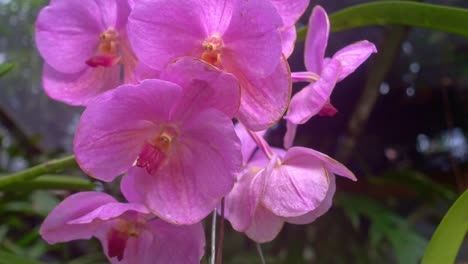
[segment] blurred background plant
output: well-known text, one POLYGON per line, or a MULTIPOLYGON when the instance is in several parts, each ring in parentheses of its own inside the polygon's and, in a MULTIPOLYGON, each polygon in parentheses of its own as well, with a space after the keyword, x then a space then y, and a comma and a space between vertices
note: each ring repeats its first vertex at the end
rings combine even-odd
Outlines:
MULTIPOLYGON (((338 190, 333 209, 314 223, 306 226, 287 225, 275 241, 262 246, 267 263, 418 263, 423 255, 431 235, 450 206, 468 186, 468 142, 466 136, 468 129, 468 42, 466 37, 438 31, 400 26, 373 26, 332 33, 328 50, 331 54, 346 43, 366 39, 378 44, 379 54, 339 85, 331 100, 340 112, 334 117, 317 117, 299 129, 296 144, 314 148, 335 157, 350 167, 360 179, 356 184, 338 180, 338 190)), ((39 10, 49 2, 44 0, 0 0, 0 174, 19 171, 36 164, 71 153, 74 131, 82 108, 74 108, 51 100, 44 93, 41 86, 42 63, 34 46, 34 22, 39 10)), ((117 186, 93 182, 73 166, 58 175, 48 175, 28 182, 9 185, 0 190, 0 263, 64 263, 77 264, 106 263, 97 241, 75 242, 49 246, 38 236, 38 228, 49 211, 68 194, 80 190, 103 189, 117 195, 117 186)), ((224 247, 225 263, 260 263, 254 244, 242 235, 233 231, 227 223, 224 247)), ((313 5, 320 4, 330 13, 367 1, 354 0, 324 1, 312 1, 311 6, 297 26, 304 25, 313 5)), ((299 42, 290 62, 292 69, 298 71, 303 69, 303 44, 299 42)), ((269 142, 281 147, 284 123, 269 133, 269 142)), ((468 8, 468 3, 463 0, 425 1, 436 4, 468 8)), ((457 258, 458 263, 468 263, 468 246, 465 242, 457 258)), ((206 220, 207 234, 210 223, 206 220)))

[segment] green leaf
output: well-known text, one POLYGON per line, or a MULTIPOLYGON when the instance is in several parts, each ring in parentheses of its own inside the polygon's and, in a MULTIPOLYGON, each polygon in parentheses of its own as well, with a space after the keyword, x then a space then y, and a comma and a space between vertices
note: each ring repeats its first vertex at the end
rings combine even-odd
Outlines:
POLYGON ((42 264, 41 262, 27 258, 20 256, 14 255, 10 253, 4 251, 0 251, 0 264, 13 264, 11 263, 18 264, 42 264))
MULTIPOLYGON (((468 36, 468 27, 465 25, 468 20, 468 9, 458 8, 408 1, 378 1, 374 2, 351 6, 330 15, 331 30, 335 32, 366 26, 381 25, 403 25, 430 29, 468 36)), ((303 27, 298 30, 298 40, 303 40, 307 31, 307 27, 303 27)))
POLYGON ((14 68, 14 64, 8 63, 4 63, 6 64, 0 64, 0 77, 2 77, 12 70, 14 68))
POLYGON ((411 228, 411 226, 401 217, 393 212, 389 209, 375 201, 362 197, 357 197, 340 195, 336 201, 345 211, 348 216, 352 216, 351 220, 357 216, 354 215, 362 215, 370 220, 369 235, 369 240, 370 244, 373 248, 377 248, 383 242, 389 242, 399 264, 408 264, 417 263, 422 256, 427 242, 421 235, 411 228))
POLYGON ((418 196, 424 198, 425 200, 444 199, 448 201, 453 202, 457 198, 457 194, 449 187, 434 181, 427 176, 421 172, 415 170, 405 169, 403 170, 398 170, 388 171, 384 173, 378 177, 374 177, 369 179, 370 183, 377 185, 384 186, 389 186, 393 185, 400 186, 404 186, 410 189, 418 194, 418 196))
POLYGON ((443 218, 432 237, 423 257, 422 264, 431 264, 448 263, 446 264, 454 263, 461 245, 468 231, 468 190, 466 190, 455 202, 443 218))

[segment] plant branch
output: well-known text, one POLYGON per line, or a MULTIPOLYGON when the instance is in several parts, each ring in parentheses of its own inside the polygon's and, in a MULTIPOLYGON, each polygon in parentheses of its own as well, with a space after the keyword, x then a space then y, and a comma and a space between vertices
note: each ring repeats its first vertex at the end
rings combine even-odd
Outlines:
POLYGON ((266 263, 262 249, 260 244, 258 243, 256 243, 256 247, 260 257, 261 261, 262 264, 266 264, 266 263))
POLYGON ((216 207, 215 210, 214 209, 212 219, 211 242, 211 253, 210 264, 215 264, 216 250, 216 226, 217 212, 216 207))
POLYGON ((220 211, 221 209, 221 215, 219 227, 218 245, 217 249, 216 260, 216 264, 222 264, 223 243, 224 235, 224 198, 222 198, 221 202, 221 206, 220 211))
POLYGON ((30 168, 19 172, 10 174, 0 177, 0 189, 4 188, 4 187, 12 184, 19 183, 32 180, 42 175, 46 174, 57 173, 67 168, 76 167, 77 165, 76 161, 74 156, 69 156, 59 159, 51 160, 46 162, 30 168))
POLYGON ((7 185, 0 189, 1 191, 10 192, 28 191, 37 190, 66 190, 77 191, 75 190, 83 191, 88 190, 88 191, 96 189, 97 185, 86 179, 78 178, 73 176, 67 175, 42 175, 41 177, 30 181, 17 182, 7 185))

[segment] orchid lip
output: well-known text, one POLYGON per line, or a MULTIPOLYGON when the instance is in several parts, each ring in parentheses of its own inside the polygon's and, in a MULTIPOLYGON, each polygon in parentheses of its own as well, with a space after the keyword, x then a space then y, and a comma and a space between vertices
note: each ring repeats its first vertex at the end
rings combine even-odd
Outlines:
POLYGON ((164 165, 166 161, 173 142, 177 134, 174 128, 168 127, 164 128, 160 134, 151 140, 145 143, 134 165, 146 169, 149 174, 154 175, 160 167, 164 165))
POLYGON ((113 28, 109 28, 109 29, 100 34, 99 37, 100 42, 98 46, 96 54, 84 62, 89 66, 94 68, 99 67, 111 67, 120 63, 120 57, 118 53, 119 43, 119 35, 117 31, 113 28))
POLYGON ((138 237, 140 233, 143 228, 143 224, 139 221, 135 221, 123 219, 119 219, 115 226, 109 230, 107 237, 108 241, 108 253, 109 257, 116 257, 120 262, 124 257, 124 253, 126 248, 127 242, 130 237, 138 237))
POLYGON ((214 34, 209 37, 205 39, 202 45, 204 50, 201 56, 201 59, 206 62, 215 66, 219 66, 221 62, 222 49, 224 45, 224 44, 221 37, 217 34, 214 34))

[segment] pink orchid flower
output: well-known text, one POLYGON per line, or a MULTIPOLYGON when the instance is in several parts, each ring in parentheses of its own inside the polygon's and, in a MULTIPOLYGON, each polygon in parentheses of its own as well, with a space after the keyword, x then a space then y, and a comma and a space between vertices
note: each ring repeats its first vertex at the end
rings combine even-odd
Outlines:
POLYGON ((287 131, 285 138, 285 147, 289 147, 292 145, 297 125, 306 123, 309 119, 318 114, 332 116, 338 111, 330 104, 330 96, 337 82, 341 81, 358 68, 362 63, 368 59, 371 54, 377 52, 376 47, 371 43, 365 40, 349 45, 335 53, 331 58, 324 58, 330 29, 330 25, 328 17, 324 9, 320 6, 316 6, 313 11, 309 21, 308 31, 305 46, 305 54, 304 58, 307 72, 297 72, 292 74, 293 81, 300 82, 310 82, 310 84, 293 96, 285 119, 288 121, 287 131))
MULTIPOLYGON (((147 80, 138 85, 124 85, 103 94, 89 103, 81 118, 75 137, 74 148, 77 161, 81 168, 91 176, 104 181, 111 181, 120 174, 127 173, 131 167, 135 167, 124 177, 123 193, 136 192, 144 204, 155 214, 166 221, 178 224, 193 224, 203 219, 232 188, 236 173, 241 169, 242 163, 240 144, 230 117, 237 111, 239 100, 239 86, 234 76, 222 72, 210 65, 192 58, 183 58, 167 66, 160 76, 165 80, 147 80)), ((130 193, 127 197, 133 203, 133 197, 130 193)))
POLYGON ((310 0, 270 0, 273 5, 275 6, 283 21, 283 25, 280 29, 282 44, 282 51, 286 58, 289 58, 293 51, 295 46, 296 36, 296 27, 295 25, 307 8, 309 4, 310 0))
POLYGON ((272 125, 281 118, 287 107, 290 98, 291 88, 290 71, 286 60, 282 55, 282 44, 279 29, 283 26, 282 19, 277 10, 270 0, 221 0, 217 1, 205 0, 182 0, 178 1, 168 0, 141 0, 136 2, 129 18, 128 28, 130 40, 138 58, 144 63, 156 70, 164 68, 167 63, 181 56, 190 56, 199 58, 227 72, 234 74, 240 82, 241 90, 241 102, 239 111, 236 116, 251 129, 256 131, 265 129, 272 125))
POLYGON ((124 71, 124 83, 135 83, 134 72, 137 62, 136 58, 129 44, 126 31, 126 26, 130 9, 129 0, 68 0, 66 1, 53 1, 46 7, 41 10, 36 22, 36 31, 35 38, 38 49, 45 62, 43 72, 43 85, 47 94, 52 98, 73 105, 86 105, 88 101, 107 90, 114 88, 122 83, 120 76, 122 64, 124 71))
MULTIPOLYGON (((307 224, 312 222, 330 209, 335 191, 335 173, 356 181, 354 174, 341 164, 326 155, 311 149, 296 147, 291 148, 287 152, 281 149, 271 149, 268 145, 260 136, 250 133, 261 147, 269 155, 267 156, 262 152, 257 152, 249 162, 245 170, 240 175, 233 189, 225 199, 225 215, 232 225, 234 229, 240 232, 245 232, 248 237, 257 242, 262 243, 273 240, 279 233, 285 222, 296 224, 307 224)), ((251 142, 243 145, 245 152, 250 152, 252 148, 252 139, 244 138, 242 142, 251 142)))
POLYGON ((55 208, 50 213, 42 225, 39 232, 44 239, 50 244, 82 239, 98 238, 109 261, 114 264, 129 264, 172 263, 176 264, 199 263, 204 251, 205 241, 203 229, 200 223, 189 226, 175 226, 158 219, 143 205, 134 203, 119 203, 112 196, 98 192, 82 192, 70 196, 63 201, 55 208))

